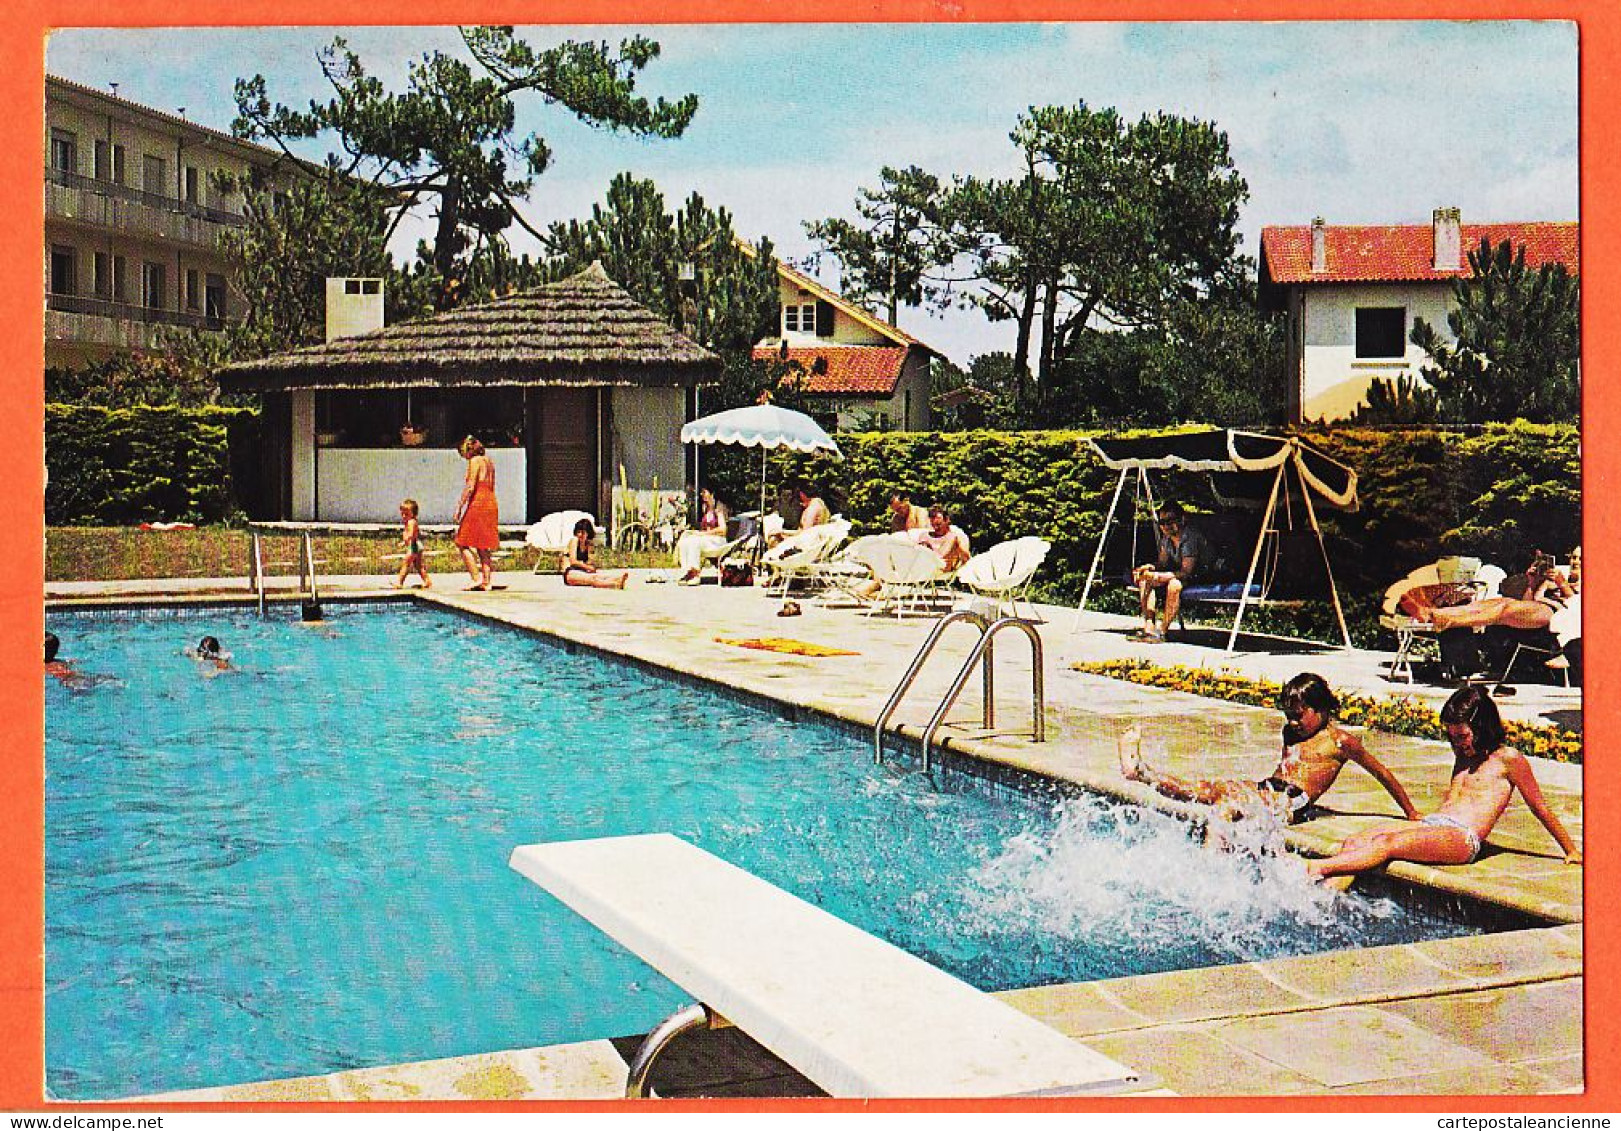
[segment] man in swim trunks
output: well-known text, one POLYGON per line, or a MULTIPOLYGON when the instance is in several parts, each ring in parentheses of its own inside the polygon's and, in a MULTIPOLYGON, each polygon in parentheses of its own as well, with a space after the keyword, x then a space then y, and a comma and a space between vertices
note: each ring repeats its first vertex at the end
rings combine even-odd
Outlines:
POLYGON ((1146 783, 1165 796, 1212 806, 1218 816, 1231 822, 1247 813, 1271 812, 1285 823, 1294 823, 1332 786, 1348 760, 1365 768, 1386 789, 1406 817, 1417 820, 1418 812, 1395 775, 1366 750, 1359 738, 1343 729, 1334 718, 1339 703, 1324 679, 1313 673, 1301 673, 1284 685, 1278 703, 1287 720, 1282 732, 1283 750, 1276 767, 1268 777, 1256 782, 1237 780, 1185 780, 1154 770, 1140 759, 1141 737, 1135 726, 1126 732, 1119 745, 1120 768, 1126 779, 1146 783))
POLYGON ((1434 813, 1394 829, 1359 833, 1347 839, 1335 855, 1308 863, 1308 872, 1315 878, 1356 874, 1396 860, 1445 865, 1471 864, 1478 858, 1483 844, 1518 789, 1530 809, 1564 852, 1567 864, 1581 864, 1583 855, 1546 803, 1525 756, 1507 745, 1498 709, 1485 688, 1472 686, 1458 690, 1445 704, 1440 716, 1455 758, 1451 782, 1441 807, 1434 813))

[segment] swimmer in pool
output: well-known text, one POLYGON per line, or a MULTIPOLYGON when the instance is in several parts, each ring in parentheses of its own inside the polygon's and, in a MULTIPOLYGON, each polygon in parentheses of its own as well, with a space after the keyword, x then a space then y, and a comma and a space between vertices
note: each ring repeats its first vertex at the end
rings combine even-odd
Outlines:
POLYGON ((190 654, 206 666, 211 664, 213 671, 225 671, 231 669, 231 653, 223 651, 220 641, 216 637, 209 635, 202 638, 190 654))
POLYGON ((59 660, 60 640, 53 632, 46 631, 44 639, 44 667, 45 673, 72 690, 85 690, 100 683, 113 681, 113 677, 79 671, 70 661, 59 660))
POLYGON ((1416 820, 1419 814, 1397 778, 1334 718, 1339 702, 1322 676, 1303 672, 1284 685, 1278 702, 1286 721, 1282 731, 1282 753, 1272 773, 1259 781, 1181 779, 1154 769, 1141 760, 1141 732, 1134 726, 1123 735, 1118 746, 1121 772, 1127 779, 1147 784, 1166 797, 1208 805, 1223 820, 1234 821, 1248 812, 1271 812, 1284 824, 1295 823, 1332 786, 1347 762, 1355 762, 1370 773, 1391 796, 1406 818, 1416 820))
POLYGON ((1363 832, 1348 838, 1333 857, 1308 862, 1308 873, 1318 879, 1356 874, 1398 860, 1441 865, 1472 864, 1479 856, 1484 843, 1518 789, 1530 810, 1558 844, 1567 864, 1581 864, 1583 855, 1543 797, 1526 758, 1507 744, 1498 708, 1485 688, 1474 685, 1457 690, 1443 707, 1440 718, 1455 756, 1452 777, 1445 799, 1438 811, 1421 818, 1411 818, 1398 828, 1363 832))

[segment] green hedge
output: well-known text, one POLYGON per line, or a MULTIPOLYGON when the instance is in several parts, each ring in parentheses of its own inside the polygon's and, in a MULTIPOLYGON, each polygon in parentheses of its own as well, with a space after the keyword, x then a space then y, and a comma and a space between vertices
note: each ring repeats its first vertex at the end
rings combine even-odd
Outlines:
POLYGON ((218 522, 229 518, 235 508, 231 472, 233 452, 241 458, 258 449, 258 413, 247 408, 143 406, 117 409, 82 405, 49 404, 45 405, 45 445, 49 482, 46 492, 47 524, 121 525, 148 521, 218 522))
MULTIPOLYGON (((1563 555, 1580 539, 1579 432, 1575 427, 1516 423, 1466 433, 1423 430, 1322 429, 1301 432, 1305 440, 1358 471, 1361 508, 1349 514, 1318 508, 1337 579, 1351 593, 1379 591, 1409 570, 1446 553, 1469 553, 1512 570, 1521 566, 1533 546, 1563 555)), ((1091 562, 1118 473, 1105 468, 1085 442, 1088 431, 1010 433, 975 431, 956 433, 868 433, 839 435, 843 463, 816 456, 782 455, 773 460, 771 476, 776 484, 804 476, 827 492, 863 534, 886 528, 888 491, 907 488, 916 502, 946 504, 979 549, 1011 537, 1036 534, 1054 545, 1040 581, 1067 599, 1078 595, 1091 562)), ((1156 473, 1155 484, 1199 513, 1222 511, 1202 473, 1156 473)))

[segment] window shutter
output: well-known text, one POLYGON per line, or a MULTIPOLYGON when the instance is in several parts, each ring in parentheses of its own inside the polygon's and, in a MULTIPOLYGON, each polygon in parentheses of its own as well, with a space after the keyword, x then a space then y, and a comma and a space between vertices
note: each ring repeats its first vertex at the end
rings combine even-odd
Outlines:
POLYGON ((816 334, 820 337, 833 337, 835 312, 832 304, 824 300, 818 300, 816 304, 816 334))

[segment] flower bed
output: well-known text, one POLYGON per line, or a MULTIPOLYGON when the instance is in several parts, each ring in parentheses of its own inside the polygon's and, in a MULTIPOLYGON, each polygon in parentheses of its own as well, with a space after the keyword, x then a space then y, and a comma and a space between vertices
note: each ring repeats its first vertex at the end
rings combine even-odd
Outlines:
MULTIPOLYGON (((1158 666, 1139 659, 1075 663, 1074 670, 1223 700, 1271 708, 1276 706, 1282 684, 1245 677, 1225 668, 1213 670, 1182 665, 1158 666)), ((1409 736, 1445 740, 1445 734, 1437 712, 1422 702, 1402 696, 1380 699, 1354 694, 1340 694, 1339 719, 1348 724, 1409 736)), ((1509 743, 1523 754, 1578 764, 1582 762, 1582 735, 1564 728, 1537 726, 1507 720, 1503 722, 1509 743)))

